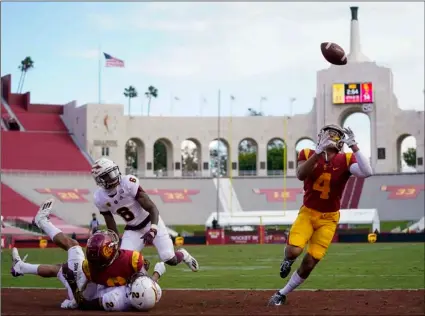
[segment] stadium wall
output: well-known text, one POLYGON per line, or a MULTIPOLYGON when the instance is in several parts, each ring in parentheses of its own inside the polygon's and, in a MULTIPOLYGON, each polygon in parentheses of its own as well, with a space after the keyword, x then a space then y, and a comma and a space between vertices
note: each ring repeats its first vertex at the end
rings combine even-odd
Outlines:
MULTIPOLYGON (((352 63, 342 67, 332 66, 317 73, 317 90, 312 110, 306 114, 295 115, 288 118, 287 135, 283 138, 285 117, 272 116, 234 117, 230 126, 230 117, 222 117, 220 127, 217 127, 217 117, 132 117, 124 115, 124 106, 120 104, 87 104, 77 108, 74 102, 65 106, 64 117, 66 122, 71 122, 72 132, 80 138, 86 138, 81 143, 86 145, 85 149, 95 160, 102 155, 102 148, 108 148, 109 155, 119 166, 122 170, 126 170, 125 145, 131 138, 139 145, 140 176, 154 177, 153 162, 153 148, 156 141, 160 141, 166 145, 168 158, 167 176, 181 177, 181 143, 188 139, 197 144, 201 162, 199 166, 203 176, 210 176, 209 142, 221 138, 230 152, 232 159, 231 163, 236 167, 233 174, 238 176, 238 146, 242 140, 249 139, 253 140, 257 147, 257 176, 267 176, 267 145, 271 139, 283 139, 287 147, 287 168, 289 176, 295 175, 295 148, 298 141, 306 138, 315 139, 321 127, 327 124, 337 124, 342 125, 349 115, 356 112, 363 112, 369 117, 371 126, 371 164, 375 173, 398 173, 401 167, 400 154, 400 140, 409 135, 415 136, 417 144, 417 171, 423 172, 424 142, 424 111, 401 110, 398 106, 398 102, 393 90, 393 75, 389 68, 382 67, 373 62, 352 63), (333 85, 337 83, 351 83, 372 82, 373 86, 374 103, 367 110, 360 104, 349 104, 337 105, 333 103, 333 85), (232 125, 232 132, 228 129, 232 125)), ((359 144, 363 149, 365 144, 359 144)))

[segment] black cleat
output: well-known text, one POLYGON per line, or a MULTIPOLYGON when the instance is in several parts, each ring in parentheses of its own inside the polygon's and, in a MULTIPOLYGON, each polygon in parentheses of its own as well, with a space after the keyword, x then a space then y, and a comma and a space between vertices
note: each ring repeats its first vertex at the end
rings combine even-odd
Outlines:
POLYGON ((280 270, 280 277, 282 278, 286 278, 289 274, 291 270, 291 267, 293 263, 293 261, 289 261, 285 260, 281 263, 280 270))
POLYGON ((286 303, 286 295, 283 295, 278 292, 280 291, 278 291, 270 298, 267 306, 278 306, 282 305, 286 303))

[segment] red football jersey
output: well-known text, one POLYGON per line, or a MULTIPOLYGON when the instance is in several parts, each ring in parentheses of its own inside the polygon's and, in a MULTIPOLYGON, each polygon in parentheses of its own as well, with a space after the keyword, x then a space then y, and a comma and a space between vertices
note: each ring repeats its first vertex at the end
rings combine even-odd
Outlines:
MULTIPOLYGON (((351 175, 349 169, 352 164, 356 162, 355 156, 351 153, 337 153, 327 164, 323 157, 320 157, 311 175, 304 180, 304 193, 303 204, 307 207, 322 212, 334 212, 339 211, 340 207, 341 197, 347 182, 351 175)), ((298 156, 298 161, 306 161, 315 151, 308 149, 302 149, 298 156)))
POLYGON ((90 265, 87 260, 84 260, 83 265, 83 270, 88 280, 94 283, 111 287, 115 286, 119 286, 127 284, 127 280, 135 273, 140 271, 144 264, 144 259, 140 252, 135 251, 125 250, 119 250, 119 254, 112 264, 102 269, 97 268, 90 265))

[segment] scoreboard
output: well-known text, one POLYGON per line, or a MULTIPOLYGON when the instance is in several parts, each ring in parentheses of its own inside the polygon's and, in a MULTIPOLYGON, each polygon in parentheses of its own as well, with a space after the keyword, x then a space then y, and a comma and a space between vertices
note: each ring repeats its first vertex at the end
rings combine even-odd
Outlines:
POLYGON ((363 83, 341 83, 333 84, 332 96, 333 104, 358 104, 373 103, 373 86, 371 82, 365 82, 363 83))

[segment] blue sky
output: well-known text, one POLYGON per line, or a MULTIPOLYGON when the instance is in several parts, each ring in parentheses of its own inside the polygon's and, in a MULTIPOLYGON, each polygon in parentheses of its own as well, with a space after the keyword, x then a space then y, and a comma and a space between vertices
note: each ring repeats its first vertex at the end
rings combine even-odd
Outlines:
MULTIPOLYGON (((126 62, 126 69, 103 68, 102 83, 102 100, 107 103, 127 103, 122 89, 133 84, 142 96, 147 87, 152 84, 159 89, 159 98, 152 103, 151 115, 199 115, 202 107, 202 115, 216 115, 217 89, 222 89, 223 115, 229 114, 230 93, 236 97, 233 115, 244 115, 249 107, 258 108, 263 95, 269 100, 263 103, 262 109, 266 114, 281 115, 288 112, 289 97, 296 97, 293 113, 305 113, 311 109, 316 85, 316 71, 329 66, 320 55, 319 42, 331 40, 349 49, 350 6, 357 3, 218 3, 167 3, 163 2, 139 3, 20 3, 3 2, 1 13, 1 75, 11 73, 14 77, 13 89, 16 90, 19 74, 17 66, 25 56, 31 56, 35 62, 35 69, 28 74, 24 89, 31 91, 32 102, 65 103, 75 99, 80 104, 98 101, 98 48, 126 62), (170 102, 176 96, 181 100, 170 102)), ((395 80, 395 91, 402 109, 423 109, 424 70, 424 3, 359 3, 359 18, 363 51, 369 58, 393 69, 395 80)), ((140 114, 145 98, 139 97, 133 101, 132 114, 140 114)), ((349 118, 353 129, 363 129, 365 117, 349 118)))

